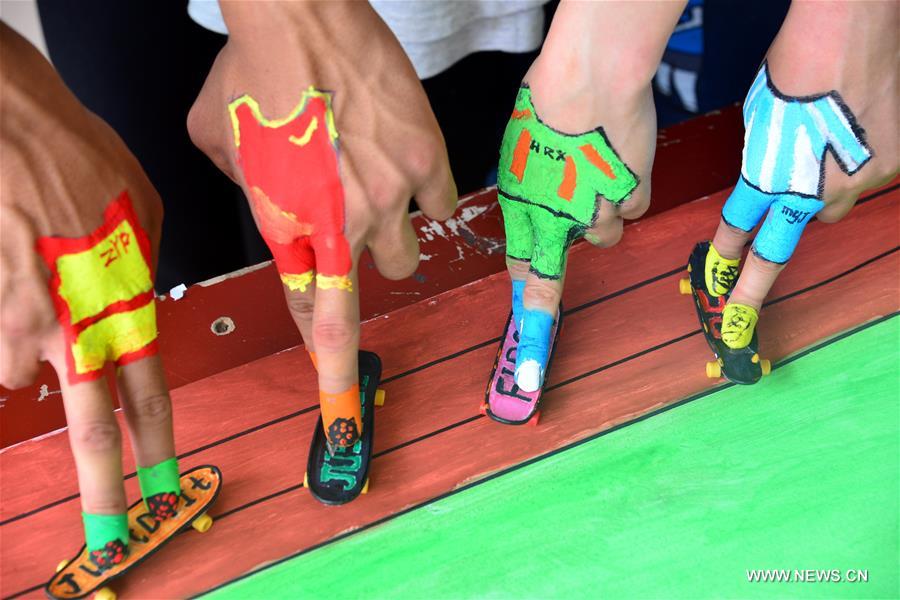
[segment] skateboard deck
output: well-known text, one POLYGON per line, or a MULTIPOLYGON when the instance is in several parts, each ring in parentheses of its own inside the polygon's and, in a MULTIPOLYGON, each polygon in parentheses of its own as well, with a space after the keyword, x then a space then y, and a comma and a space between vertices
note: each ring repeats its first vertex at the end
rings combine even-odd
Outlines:
POLYGON ((687 268, 689 277, 679 281, 680 292, 685 295, 692 295, 696 311, 706 340, 717 360, 706 363, 706 376, 717 379, 723 377, 736 384, 752 384, 771 371, 771 366, 768 360, 760 359, 758 351, 758 335, 755 330, 750 345, 741 349, 733 349, 727 346, 721 338, 722 315, 729 296, 714 297, 708 293, 705 280, 705 262, 710 242, 701 242, 696 245, 690 257, 687 268))
POLYGON ((370 462, 374 440, 374 408, 384 404, 384 391, 378 389, 382 368, 380 358, 372 352, 360 351, 358 360, 360 397, 363 425, 362 436, 352 447, 335 447, 333 454, 329 450, 321 418, 317 420, 312 438, 304 484, 317 500, 326 504, 337 505, 353 501, 359 494, 368 492, 370 462))
MULTIPOLYGON (((481 406, 481 413, 500 423, 512 425, 530 424, 537 425, 540 418, 540 403, 544 387, 531 393, 522 391, 515 382, 514 376, 519 335, 510 311, 485 394, 485 398, 481 406)), ((544 378, 545 384, 549 374, 556 348, 562 324, 562 306, 560 306, 559 313, 551 332, 552 343, 544 378)))
POLYGON ((117 596, 107 585, 139 564, 166 544, 175 535, 190 526, 201 532, 207 531, 212 524, 212 519, 206 512, 219 494, 222 480, 221 473, 217 467, 205 465, 193 469, 182 474, 180 480, 182 492, 173 516, 158 522, 146 509, 143 500, 139 500, 128 509, 129 538, 129 552, 123 561, 105 570, 100 570, 90 559, 86 546, 82 547, 78 554, 70 560, 61 562, 56 573, 45 586, 45 592, 51 598, 60 600, 82 598, 98 590, 98 598, 112 600, 117 596))

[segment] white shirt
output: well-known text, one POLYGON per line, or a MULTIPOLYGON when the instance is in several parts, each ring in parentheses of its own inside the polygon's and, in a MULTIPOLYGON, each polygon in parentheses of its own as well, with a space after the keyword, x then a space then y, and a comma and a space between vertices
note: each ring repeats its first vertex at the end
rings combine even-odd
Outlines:
MULTIPOLYGON (((515 53, 531 52, 541 45, 544 22, 543 4, 548 0, 371 0, 370 4, 393 31, 415 67, 418 77, 424 79, 438 74, 473 52, 494 50, 515 53)), ((214 32, 228 34, 217 0, 189 0, 188 13, 195 22, 214 32)))

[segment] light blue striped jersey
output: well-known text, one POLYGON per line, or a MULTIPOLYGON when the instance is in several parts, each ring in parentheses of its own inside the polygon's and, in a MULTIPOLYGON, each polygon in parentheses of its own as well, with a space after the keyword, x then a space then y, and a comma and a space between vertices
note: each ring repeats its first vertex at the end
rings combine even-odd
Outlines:
POLYGON ((747 182, 767 193, 794 193, 820 198, 824 179, 823 165, 827 151, 831 150, 842 170, 851 175, 861 168, 872 155, 865 141, 865 133, 857 123, 855 117, 836 91, 805 97, 786 96, 776 89, 769 75, 767 63, 764 63, 748 93, 743 108, 745 135, 742 165, 742 175, 747 182))

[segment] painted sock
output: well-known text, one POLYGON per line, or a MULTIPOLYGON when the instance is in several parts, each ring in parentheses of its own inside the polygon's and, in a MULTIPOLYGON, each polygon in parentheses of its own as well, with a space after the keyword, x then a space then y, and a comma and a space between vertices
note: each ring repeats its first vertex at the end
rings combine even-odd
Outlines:
POLYGON ((543 379, 550 351, 550 339, 554 318, 550 313, 539 309, 531 310, 527 308, 524 312, 522 329, 516 355, 515 381, 520 389, 528 393, 536 391, 543 385, 543 379))
POLYGON ((323 426, 325 430, 327 440, 332 447, 349 447, 356 443, 362 433, 361 398, 358 384, 355 384, 342 393, 333 394, 322 391, 319 392, 323 426))
POLYGON ((103 571, 121 563, 127 557, 129 536, 127 514, 106 515, 91 514, 82 512, 82 518, 84 527, 85 541, 92 562, 103 571))
POLYGON ((730 259, 722 257, 715 248, 711 242, 705 263, 705 279, 707 291, 714 297, 718 297, 730 293, 737 279, 739 271, 740 258, 730 259))
POLYGON ((137 475, 143 499, 148 512, 157 520, 163 520, 175 514, 181 490, 180 485, 180 478, 177 458, 173 457, 150 467, 137 466, 137 475))
POLYGON ((758 312, 753 307, 736 303, 728 303, 723 311, 721 333, 723 342, 730 348, 735 350, 747 347, 752 339, 758 319, 758 312))
POLYGON ((524 312, 523 299, 525 284, 525 280, 512 280, 512 308, 514 324, 518 332, 521 332, 523 314, 524 312))

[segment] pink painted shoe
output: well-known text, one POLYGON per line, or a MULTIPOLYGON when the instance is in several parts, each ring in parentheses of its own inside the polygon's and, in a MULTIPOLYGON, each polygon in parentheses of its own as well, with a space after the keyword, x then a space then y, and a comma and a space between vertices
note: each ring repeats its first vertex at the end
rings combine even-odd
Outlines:
MULTIPOLYGON (((537 425, 540 417, 539 407, 543 388, 530 393, 522 391, 515 382, 514 376, 519 335, 510 312, 487 387, 485 397, 480 412, 501 423, 512 425, 537 425)), ((560 306, 559 316, 554 324, 551 334, 553 340, 547 365, 544 374, 545 383, 549 373, 562 325, 562 307, 560 306)))

